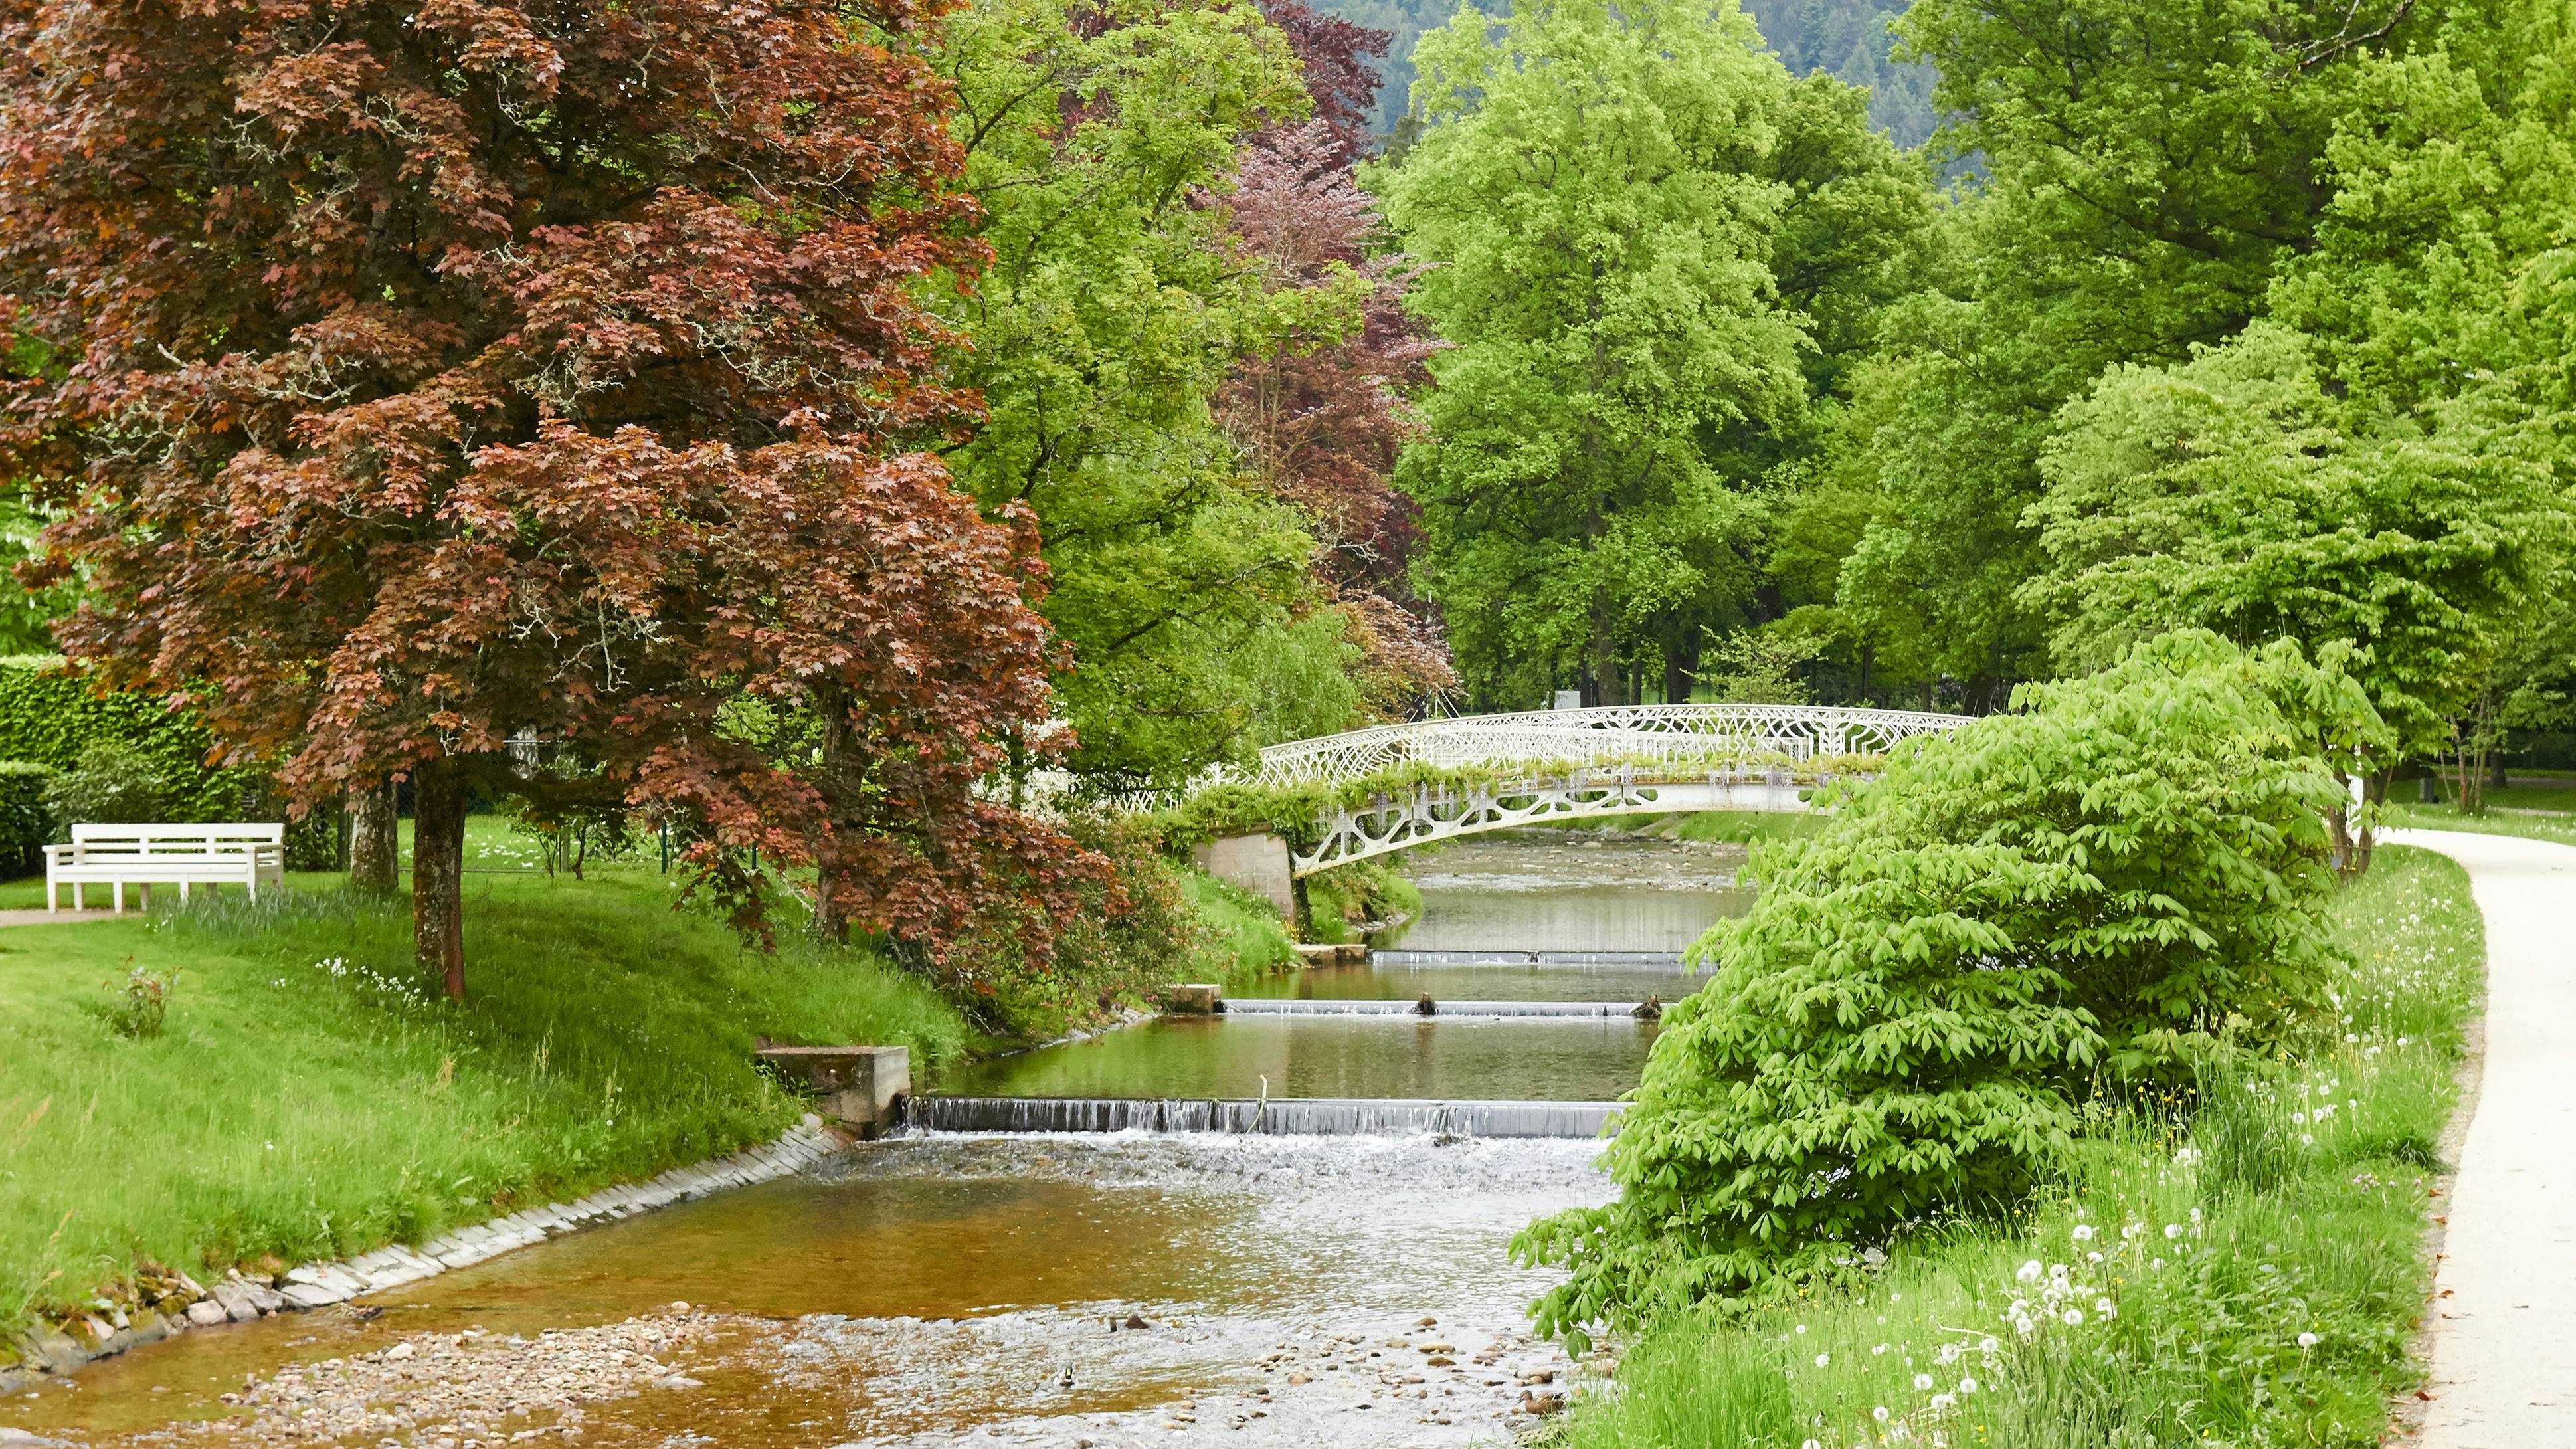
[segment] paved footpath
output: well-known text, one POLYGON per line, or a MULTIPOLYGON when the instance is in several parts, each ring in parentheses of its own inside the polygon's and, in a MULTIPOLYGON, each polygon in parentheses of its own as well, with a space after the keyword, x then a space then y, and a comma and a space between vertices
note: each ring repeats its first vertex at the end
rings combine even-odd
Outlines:
POLYGON ((2510 836, 2397 830, 2382 839, 2449 854, 2467 869, 2485 925, 2488 960, 2485 1048, 2479 1094, 2461 1155, 2438 1277, 2424 1449, 2531 1449, 2576 1445, 2576 847, 2510 836))

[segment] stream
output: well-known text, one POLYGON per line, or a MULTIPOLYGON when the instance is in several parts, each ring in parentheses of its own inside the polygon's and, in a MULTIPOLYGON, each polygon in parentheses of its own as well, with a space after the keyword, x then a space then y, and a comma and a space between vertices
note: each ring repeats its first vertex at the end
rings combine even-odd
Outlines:
POLYGON ((1243 1009, 1208 1019, 1172 1019, 968 1066, 927 1084, 933 1097, 1009 1130, 929 1129, 854 1149, 817 1174, 723 1194, 592 1229, 349 1306, 198 1332, 83 1369, 75 1387, 0 1405, 0 1425, 78 1444, 753 1446, 1033 1443, 1088 1449, 1207 1440, 1304 1446, 1504 1444, 1559 1402, 1580 1368, 1529 1335, 1524 1306, 1551 1278, 1510 1262, 1508 1240, 1535 1217, 1611 1195, 1595 1164, 1603 1105, 1634 1086, 1656 1027, 1624 1008, 1691 990, 1678 953, 1712 921, 1746 906, 1728 849, 1531 830, 1459 841, 1417 863, 1424 915, 1366 967, 1312 969, 1235 994, 1243 1009), (1237 1118, 1206 1116, 1218 1099, 1251 1099, 1237 1118), (1534 1003, 1567 1011, 1494 1015, 1534 1003))

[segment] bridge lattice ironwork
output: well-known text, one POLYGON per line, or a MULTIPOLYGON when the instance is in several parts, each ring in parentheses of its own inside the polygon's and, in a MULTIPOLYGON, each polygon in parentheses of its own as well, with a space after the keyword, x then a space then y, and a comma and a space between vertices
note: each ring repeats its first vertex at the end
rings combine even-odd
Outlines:
POLYGON ((1725 763, 1783 759, 1798 763, 1882 754, 1907 739, 1950 730, 1965 721, 1958 715, 1821 706, 1707 703, 1611 706, 1456 717, 1383 726, 1265 748, 1258 768, 1232 773, 1234 781, 1266 785, 1329 785, 1357 780, 1408 764, 1460 769, 1525 765, 1533 769, 1622 766, 1650 771, 1659 765, 1702 770, 1725 763))

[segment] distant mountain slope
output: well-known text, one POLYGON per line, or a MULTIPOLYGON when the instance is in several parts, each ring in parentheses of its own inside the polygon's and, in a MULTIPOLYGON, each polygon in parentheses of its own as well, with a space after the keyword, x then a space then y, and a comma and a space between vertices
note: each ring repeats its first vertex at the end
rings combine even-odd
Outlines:
MULTIPOLYGON (((1822 69, 1850 83, 1872 87, 1871 119, 1902 147, 1921 145, 1936 124, 1930 98, 1934 75, 1927 65, 1899 65, 1888 59, 1893 40, 1884 27, 1906 8, 1906 0, 1745 0, 1762 33, 1795 75, 1822 69)), ((1446 22, 1459 0, 1316 0, 1317 8, 1363 25, 1393 32, 1374 128, 1382 136, 1403 112, 1414 73, 1410 58, 1418 34, 1446 22)), ((1496 11, 1508 8, 1504 0, 1489 5, 1496 11)))

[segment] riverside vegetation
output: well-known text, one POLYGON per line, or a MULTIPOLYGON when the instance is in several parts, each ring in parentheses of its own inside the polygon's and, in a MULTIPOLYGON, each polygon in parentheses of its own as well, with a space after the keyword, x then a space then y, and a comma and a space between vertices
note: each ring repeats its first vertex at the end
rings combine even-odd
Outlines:
POLYGON ((1906 760, 1807 844, 1756 852, 1764 897, 1700 948, 1717 970, 1711 987, 1674 1008, 1608 1163, 1623 1199, 1537 1224, 1519 1246, 1574 1273, 1539 1305, 1543 1322, 1575 1337, 1605 1320, 1637 1335, 1615 1389, 1590 1399, 1565 1432, 1573 1444, 1739 1443, 1754 1446, 2379 1443, 2390 1395, 2413 1381, 2405 1346, 2429 1279, 2420 1239, 2484 952, 2463 873, 2442 858, 2392 848, 2348 887, 2334 888, 2321 813, 2335 793, 2309 741, 2354 698, 2333 675, 2281 650, 2247 657, 2206 636, 2159 641, 2101 677, 2029 693, 2026 713, 1995 717, 1906 760))
MULTIPOLYGON (((1168 933, 1151 944, 1068 940, 1056 971, 1011 997, 962 1003, 869 950, 785 939, 774 955, 748 946, 707 909, 672 909, 675 881, 630 861, 594 865, 580 881, 538 870, 547 846, 491 817, 473 819, 468 858, 493 873, 470 876, 469 946, 494 968, 488 988, 458 1007, 413 967, 408 909, 337 888, 339 876, 303 875, 255 905, 231 892, 120 921, 11 928, 0 943, 0 1346, 28 1321, 121 1307, 135 1275, 169 1267, 203 1276, 235 1263, 281 1267, 404 1241, 731 1151, 789 1127, 809 1105, 753 1068, 754 1033, 789 1041, 901 1044, 928 1068, 1013 1036, 1049 1033, 1099 1013, 1098 992, 1131 1006, 1163 979, 1263 969, 1291 957, 1277 916, 1206 876, 1171 868, 1163 897, 1124 919, 1168 933), (114 1018, 137 1012, 143 982, 158 1030, 122 1030, 114 1018)), ((0 888, 10 905, 34 905, 32 881, 0 888)))

